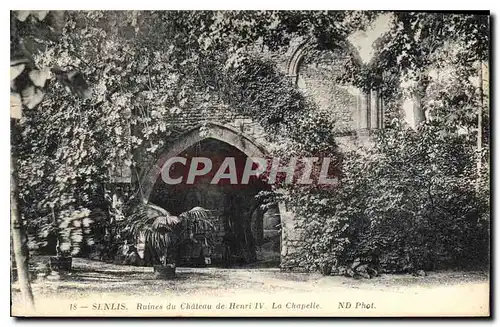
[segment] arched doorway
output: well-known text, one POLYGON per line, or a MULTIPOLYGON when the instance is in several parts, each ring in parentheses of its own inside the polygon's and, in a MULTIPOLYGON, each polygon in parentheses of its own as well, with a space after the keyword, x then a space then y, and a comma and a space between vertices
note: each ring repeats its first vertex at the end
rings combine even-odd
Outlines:
MULTIPOLYGON (((263 158, 266 154, 264 148, 251 139, 232 129, 212 123, 192 130, 179 137, 164 151, 142 183, 143 193, 147 201, 159 206, 176 215, 196 207, 201 207, 210 211, 216 229, 212 257, 215 265, 249 264, 259 266, 278 266, 280 261, 280 213, 277 205, 260 206, 272 195, 271 187, 257 178, 251 179, 248 184, 231 184, 229 180, 223 178, 216 184, 211 183, 214 174, 227 157, 234 158, 239 182, 247 159, 253 157, 263 158), (198 178, 192 183, 186 183, 186 179, 175 185, 169 185, 164 182, 160 174, 162 165, 172 157, 186 157, 186 164, 176 163, 170 170, 174 176, 185 175, 190 166, 190 161, 195 157, 210 158, 213 166, 210 172, 198 178)), ((185 258, 181 262, 189 263, 189 246, 179 250, 179 258, 185 258)))

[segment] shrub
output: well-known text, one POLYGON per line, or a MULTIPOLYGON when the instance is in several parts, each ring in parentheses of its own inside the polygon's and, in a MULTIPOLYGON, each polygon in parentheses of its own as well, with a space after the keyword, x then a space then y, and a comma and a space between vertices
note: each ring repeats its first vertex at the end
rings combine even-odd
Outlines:
POLYGON ((463 268, 488 263, 488 235, 489 215, 487 191, 482 188, 478 191, 475 186, 476 180, 474 147, 468 145, 463 134, 443 134, 440 128, 427 124, 417 132, 398 125, 379 134, 370 148, 346 153, 343 162, 343 174, 340 185, 334 192, 307 194, 308 201, 302 203, 306 197, 299 197, 293 201, 303 219, 300 227, 305 231, 304 244, 297 257, 303 261, 302 265, 313 271, 321 264, 329 263, 338 268, 348 266, 354 259, 377 255, 383 270, 390 272, 406 272, 420 269, 429 270, 443 268, 463 268))

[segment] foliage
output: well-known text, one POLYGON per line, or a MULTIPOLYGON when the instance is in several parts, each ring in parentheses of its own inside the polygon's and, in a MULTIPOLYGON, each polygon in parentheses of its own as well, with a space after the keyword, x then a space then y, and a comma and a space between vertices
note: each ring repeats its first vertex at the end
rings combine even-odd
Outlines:
POLYGON ((50 215, 36 219, 29 224, 28 232, 30 233, 29 246, 31 250, 43 248, 52 243, 54 246, 55 253, 50 253, 59 256, 67 256, 79 254, 82 246, 90 246, 94 244, 94 238, 92 234, 91 224, 98 222, 100 218, 98 212, 91 212, 85 208, 70 208, 59 213, 61 214, 56 218, 53 213, 50 215))
MULTIPOLYGON (((242 113, 256 114, 273 136, 276 129, 283 135, 291 134, 299 145, 302 133, 290 133, 295 126, 294 120, 306 103, 295 88, 254 50, 262 46, 274 49, 287 45, 290 39, 296 36, 315 38, 319 47, 334 46, 328 42, 343 38, 352 29, 363 25, 364 14, 356 12, 222 12, 190 12, 186 11, 136 12, 90 11, 86 12, 65 12, 61 22, 61 15, 50 12, 45 22, 23 14, 26 26, 14 18, 11 26, 17 28, 11 41, 11 50, 33 38, 31 34, 46 30, 47 37, 37 37, 36 46, 20 53, 29 57, 31 66, 42 72, 47 72, 43 87, 44 97, 35 105, 26 105, 21 123, 22 141, 16 150, 19 154, 19 174, 23 215, 34 225, 40 224, 53 208, 57 217, 70 208, 106 208, 108 202, 105 197, 113 173, 123 167, 132 167, 133 177, 139 177, 141 165, 158 154, 172 133, 171 117, 182 114, 187 107, 199 107, 201 111, 207 106, 232 105, 242 113), (91 86, 92 94, 77 87, 82 79, 91 86)), ((140 196, 140 189, 133 185, 127 203, 140 196)), ((316 120, 303 120, 302 131, 316 120)))
POLYGON ((393 27, 375 43, 375 58, 369 66, 362 68, 362 77, 354 82, 360 86, 381 88, 385 109, 389 109, 390 118, 385 122, 386 129, 373 139, 371 146, 343 153, 341 183, 333 192, 317 189, 308 194, 293 191, 287 198, 302 218, 298 227, 304 230, 304 245, 293 260, 306 269, 315 270, 326 264, 341 268, 349 265, 357 258, 378 256, 383 269, 395 272, 452 267, 466 267, 486 264, 488 260, 489 207, 488 162, 489 144, 488 113, 483 111, 483 125, 482 172, 479 176, 476 170, 477 108, 483 105, 483 100, 479 94, 475 61, 488 59, 488 17, 480 15, 457 15, 401 12, 393 14, 393 27), (427 117, 426 122, 416 131, 407 128, 398 112, 406 93, 404 81, 417 80, 418 90, 410 88, 410 93, 418 91, 422 97, 421 106, 427 117))
POLYGON ((135 211, 123 222, 124 226, 121 232, 125 234, 125 238, 131 240, 133 244, 141 244, 145 247, 140 250, 148 253, 152 259, 158 261, 163 264, 167 264, 167 253, 169 248, 175 241, 174 239, 175 235, 174 230, 176 226, 180 221, 178 217, 170 215, 167 211, 159 207, 150 204, 138 206, 135 211))
POLYGON ((302 199, 303 212, 305 219, 300 227, 305 229, 305 245, 300 252, 304 265, 313 270, 326 261, 339 268, 350 264, 356 258, 377 255, 384 270, 394 272, 456 267, 469 267, 487 263, 489 211, 488 197, 475 191, 475 173, 474 148, 467 145, 466 136, 455 134, 443 134, 441 125, 435 124, 424 125, 419 133, 398 124, 378 135, 372 147, 364 153, 354 152, 346 154, 343 163, 344 173, 340 187, 328 198, 313 197, 302 199))
POLYGON ((461 63, 463 67, 471 67, 475 60, 487 60, 489 49, 489 16, 479 14, 459 14, 416 12, 398 12, 393 14, 393 23, 391 29, 377 41, 375 60, 373 64, 375 70, 380 74, 387 69, 397 67, 399 75, 410 75, 414 78, 419 78, 418 73, 436 65, 440 65, 443 61, 450 60, 461 63), (443 49, 447 48, 447 54, 443 55, 443 49))
MULTIPOLYGON (((408 78, 416 78, 436 67, 451 67, 455 75, 447 81, 426 78, 422 105, 432 118, 417 132, 405 129, 397 113, 400 103, 393 101, 389 129, 377 137, 372 148, 340 154, 335 141, 335 124, 321 114, 275 66, 269 58, 270 51, 280 52, 296 37, 307 40, 318 49, 334 49, 354 30, 364 28, 377 13, 322 11, 298 12, 265 11, 217 12, 210 11, 120 12, 66 12, 64 25, 55 17, 45 20, 36 15, 21 15, 29 24, 22 25, 14 19, 15 32, 11 38, 11 50, 27 41, 33 31, 56 30, 56 37, 37 37, 37 46, 14 51, 30 55, 29 70, 16 64, 11 70, 15 80, 29 79, 29 92, 12 84, 24 105, 21 141, 18 145, 21 210, 34 230, 46 231, 52 223, 47 217, 56 216, 56 221, 65 221, 76 208, 82 212, 99 208, 107 212, 108 227, 116 217, 125 217, 130 235, 147 234, 155 256, 164 259, 175 224, 169 215, 158 213, 151 218, 140 205, 132 215, 141 191, 135 182, 120 208, 112 206, 107 198, 113 173, 123 166, 131 167, 134 180, 140 178, 141 166, 160 152, 176 134, 172 120, 190 108, 198 108, 202 113, 212 107, 225 106, 256 119, 264 126, 277 156, 312 156, 337 158, 336 174, 342 163, 341 185, 336 189, 313 186, 297 188, 285 185, 283 198, 302 220, 297 227, 304 230, 305 243, 296 260, 309 270, 327 264, 339 266, 372 251, 380 251, 385 269, 398 271, 463 263, 473 259, 484 260, 487 226, 488 172, 483 173, 479 190, 475 185, 473 138, 474 113, 478 103, 476 88, 469 82, 471 62, 486 59, 488 22, 486 16, 418 13, 394 13, 394 26, 376 45, 376 59, 366 67, 349 67, 352 82, 364 88, 381 86, 384 99, 402 96, 401 82, 408 78), (92 89, 91 95, 75 87, 82 76, 92 89)), ((485 147, 483 160, 487 160, 489 150, 485 147)))
MULTIPOLYGON (((436 73, 445 75, 452 71, 463 82, 462 86, 478 75, 477 63, 487 61, 489 57, 489 16, 483 13, 474 13, 462 14, 409 12, 397 12, 392 14, 392 21, 391 28, 375 42, 374 47, 375 53, 374 58, 365 72, 366 76, 362 81, 369 81, 369 86, 379 89, 385 101, 390 102, 395 100, 394 94, 401 93, 401 97, 424 97, 429 86, 436 82, 436 73)), ((471 98, 469 94, 460 91, 460 96, 471 98)), ((421 106, 421 110, 425 113, 427 108, 421 106)), ((455 109, 463 105, 456 103, 455 109)), ((451 91, 453 87, 449 86, 446 90, 451 91)))

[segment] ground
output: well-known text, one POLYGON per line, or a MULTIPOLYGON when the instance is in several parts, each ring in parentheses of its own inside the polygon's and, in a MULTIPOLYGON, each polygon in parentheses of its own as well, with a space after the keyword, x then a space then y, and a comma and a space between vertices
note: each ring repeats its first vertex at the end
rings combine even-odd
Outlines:
MULTIPOLYGON (((95 296, 99 294, 99 299, 137 299, 153 301, 170 299, 231 298, 244 294, 246 298, 255 297, 262 299, 285 294, 293 294, 294 298, 299 300, 320 298, 320 293, 331 299, 335 296, 347 295, 337 298, 341 301, 357 294, 366 298, 391 295, 396 296, 411 294, 416 295, 420 294, 433 298, 435 294, 448 294, 447 299, 456 300, 456 291, 463 291, 469 302, 474 294, 483 294, 489 287, 488 272, 480 271, 456 272, 430 272, 426 277, 415 277, 407 274, 397 275, 384 275, 371 279, 355 279, 339 276, 323 276, 319 274, 313 274, 282 272, 277 268, 250 269, 246 268, 225 269, 221 268, 190 268, 178 267, 176 280, 159 280, 155 278, 152 268, 109 264, 75 257, 72 272, 59 281, 36 281, 32 284, 36 302, 45 301, 52 298, 57 299, 63 297, 67 303, 88 298, 91 304, 95 302, 95 296)), ((13 302, 19 299, 19 293, 14 284, 13 295, 13 302)))

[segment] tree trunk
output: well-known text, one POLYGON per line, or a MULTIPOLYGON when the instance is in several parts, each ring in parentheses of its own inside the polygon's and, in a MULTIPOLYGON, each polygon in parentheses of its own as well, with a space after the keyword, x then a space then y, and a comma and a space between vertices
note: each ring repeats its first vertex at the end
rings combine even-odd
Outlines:
POLYGON ((478 74, 479 80, 479 89, 478 87, 479 95, 479 105, 477 117, 477 128, 478 132, 477 139, 477 172, 476 191, 478 192, 480 188, 481 179, 482 161, 482 138, 483 130, 482 126, 483 98, 484 94, 483 93, 483 65, 482 61, 479 61, 479 70, 478 74))
POLYGON ((28 259, 28 250, 25 243, 27 239, 24 229, 21 217, 18 210, 17 199, 17 183, 15 169, 16 158, 12 152, 11 154, 11 234, 13 247, 14 257, 16 264, 19 285, 24 306, 27 311, 31 311, 34 310, 34 300, 29 278, 28 259))

